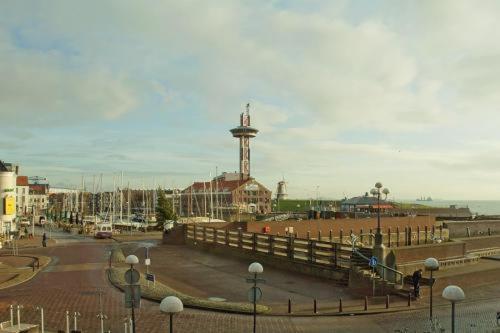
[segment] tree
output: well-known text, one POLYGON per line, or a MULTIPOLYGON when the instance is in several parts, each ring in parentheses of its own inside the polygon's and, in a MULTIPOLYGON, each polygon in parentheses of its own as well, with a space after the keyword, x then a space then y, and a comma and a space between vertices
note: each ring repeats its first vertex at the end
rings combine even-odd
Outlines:
POLYGON ((162 227, 166 221, 171 220, 177 221, 177 215, 174 211, 172 206, 172 202, 166 198, 165 192, 160 188, 157 191, 157 197, 156 216, 156 220, 158 223, 158 225, 162 227))

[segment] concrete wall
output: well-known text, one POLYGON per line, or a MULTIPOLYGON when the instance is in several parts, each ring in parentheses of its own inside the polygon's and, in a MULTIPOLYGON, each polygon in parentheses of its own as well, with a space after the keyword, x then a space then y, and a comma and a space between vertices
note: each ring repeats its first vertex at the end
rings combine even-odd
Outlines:
POLYGON ((490 248, 496 247, 500 247, 500 235, 495 235, 497 236, 492 236, 474 237, 458 239, 462 242, 466 244, 466 249, 467 251, 471 251, 490 248))
POLYGON ((265 265, 271 265, 278 268, 290 271, 334 280, 339 283, 347 285, 349 278, 349 269, 332 269, 324 266, 316 265, 309 263, 291 260, 285 257, 281 258, 276 256, 272 256, 243 249, 234 248, 230 248, 224 245, 217 245, 200 242, 195 242, 190 239, 186 239, 186 245, 199 249, 203 251, 221 255, 240 258, 251 261, 256 261, 256 260, 265 265))
POLYGON ((466 253, 466 244, 462 242, 444 242, 446 243, 427 244, 423 245, 409 246, 395 248, 391 248, 390 251, 394 256, 397 264, 401 264, 414 261, 424 260, 430 257, 433 257, 440 260, 464 257, 466 253))
MULTIPOLYGON (((303 238, 309 230, 312 235, 317 235, 319 229, 325 237, 331 229, 337 237, 342 228, 344 234, 349 235, 351 228, 356 235, 363 229, 363 232, 367 232, 371 229, 375 232, 377 225, 377 218, 364 218, 362 219, 348 219, 326 220, 307 220, 297 221, 293 220, 283 221, 261 222, 249 222, 247 225, 247 232, 261 232, 265 226, 270 226, 270 234, 277 234, 284 235, 286 227, 293 227, 294 231, 299 233, 299 238, 303 238)), ((404 231, 404 228, 408 226, 414 228, 415 231, 418 225, 422 230, 426 226, 430 228, 435 225, 435 217, 417 216, 415 217, 386 217, 381 219, 381 227, 383 232, 387 232, 387 228, 391 228, 392 233, 396 231, 396 227, 400 227, 400 232, 404 231)))
POLYGON ((500 234, 500 220, 483 220, 481 221, 451 221, 443 222, 444 225, 449 229, 451 238, 462 238, 468 236, 467 231, 468 227, 470 231, 470 236, 488 235, 488 228, 492 234, 500 234))

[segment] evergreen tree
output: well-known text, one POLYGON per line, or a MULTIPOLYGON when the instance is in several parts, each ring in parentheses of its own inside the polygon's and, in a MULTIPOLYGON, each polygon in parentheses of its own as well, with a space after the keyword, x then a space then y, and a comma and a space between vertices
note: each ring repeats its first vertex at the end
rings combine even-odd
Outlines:
POLYGON ((156 220, 159 226, 163 227, 164 223, 168 220, 172 220, 177 221, 177 216, 173 209, 171 201, 167 199, 164 191, 160 187, 157 191, 157 197, 156 216, 156 220))

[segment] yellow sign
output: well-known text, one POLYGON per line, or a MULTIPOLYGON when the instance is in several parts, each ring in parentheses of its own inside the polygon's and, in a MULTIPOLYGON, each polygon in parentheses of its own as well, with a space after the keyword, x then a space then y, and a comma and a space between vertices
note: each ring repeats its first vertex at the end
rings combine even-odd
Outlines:
POLYGON ((4 199, 4 215, 14 215, 16 211, 16 201, 14 196, 6 196, 4 199))

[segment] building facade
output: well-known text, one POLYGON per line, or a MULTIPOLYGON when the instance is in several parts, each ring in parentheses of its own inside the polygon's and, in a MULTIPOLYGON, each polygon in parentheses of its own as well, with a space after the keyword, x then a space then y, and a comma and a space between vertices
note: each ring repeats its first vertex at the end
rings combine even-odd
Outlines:
POLYGON ((16 171, 1 161, 0 162, 0 235, 5 239, 6 234, 16 230, 15 220, 17 215, 16 212, 16 171))
POLYGON ((271 191, 253 178, 249 178, 241 181, 239 173, 225 173, 207 182, 194 182, 193 184, 181 191, 179 200, 180 206, 179 214, 183 216, 205 216, 215 218, 221 218, 227 214, 238 212, 265 214, 271 212, 271 191))

